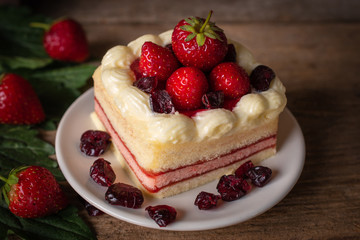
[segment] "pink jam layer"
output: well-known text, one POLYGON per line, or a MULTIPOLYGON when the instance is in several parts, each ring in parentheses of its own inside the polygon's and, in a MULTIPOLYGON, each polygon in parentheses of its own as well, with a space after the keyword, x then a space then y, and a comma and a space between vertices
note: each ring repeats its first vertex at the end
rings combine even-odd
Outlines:
POLYGON ((202 160, 190 165, 185 166, 163 172, 159 172, 155 173, 144 169, 139 165, 135 157, 128 148, 114 129, 96 98, 95 99, 95 111, 108 132, 111 136, 113 142, 123 156, 128 165, 144 188, 151 193, 159 192, 161 189, 169 186, 204 174, 217 169, 222 168, 243 160, 255 154, 264 150, 276 147, 276 135, 274 135, 261 139, 256 142, 241 148, 233 150, 232 152, 223 155, 210 160, 202 160))

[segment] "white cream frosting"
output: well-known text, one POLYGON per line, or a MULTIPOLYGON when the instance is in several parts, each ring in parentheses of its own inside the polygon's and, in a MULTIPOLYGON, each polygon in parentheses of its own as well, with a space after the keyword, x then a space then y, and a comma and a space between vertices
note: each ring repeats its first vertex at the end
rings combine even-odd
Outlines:
MULTIPOLYGON (((261 92, 253 92, 246 95, 241 98, 232 111, 224 109, 216 109, 201 111, 191 118, 177 112, 174 114, 163 114, 155 113, 151 110, 149 102, 149 95, 140 90, 132 85, 136 78, 130 68, 131 63, 140 56, 143 43, 147 41, 151 41, 159 45, 165 46, 171 42, 172 29, 159 35, 144 35, 131 42, 126 46, 116 46, 107 51, 101 63, 101 76, 103 84, 109 95, 113 97, 115 103, 120 110, 124 118, 131 122, 134 119, 145 123, 144 131, 144 135, 151 141, 163 143, 170 143, 195 142, 210 139, 216 139, 226 135, 235 133, 244 129, 250 129, 255 127, 260 124, 277 117, 283 110, 286 104, 285 88, 277 76, 272 81, 268 90, 261 92)), ((237 52, 237 62, 241 66, 250 74, 253 69, 260 64, 254 58, 248 49, 239 43, 229 40, 229 43, 233 43, 237 52)))

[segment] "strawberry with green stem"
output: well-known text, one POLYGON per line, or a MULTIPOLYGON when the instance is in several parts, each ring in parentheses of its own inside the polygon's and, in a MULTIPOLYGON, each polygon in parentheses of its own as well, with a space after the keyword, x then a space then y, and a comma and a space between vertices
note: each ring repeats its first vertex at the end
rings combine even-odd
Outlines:
POLYGON ((31 24, 32 28, 33 27, 43 28, 45 31, 43 41, 43 45, 46 51, 51 58, 62 61, 77 62, 83 62, 88 58, 89 54, 89 48, 88 43, 85 32, 82 26, 76 21, 68 18, 64 18, 54 22, 50 25, 45 23, 40 23, 36 22, 31 24))
POLYGON ((0 180, 6 182, 2 188, 2 194, 11 212, 16 215, 23 218, 35 218, 47 216, 56 213, 68 205, 68 201, 64 193, 50 171, 44 167, 36 166, 22 166, 11 171, 7 179, 1 176, 0 175, 0 180))
POLYGON ((172 36, 172 48, 179 61, 185 66, 197 67, 198 68, 205 72, 209 71, 215 66, 223 60, 227 53, 228 46, 227 43, 227 39, 222 29, 218 28, 210 19, 213 11, 211 11, 206 19, 195 17, 184 19, 179 22, 174 29, 172 36))

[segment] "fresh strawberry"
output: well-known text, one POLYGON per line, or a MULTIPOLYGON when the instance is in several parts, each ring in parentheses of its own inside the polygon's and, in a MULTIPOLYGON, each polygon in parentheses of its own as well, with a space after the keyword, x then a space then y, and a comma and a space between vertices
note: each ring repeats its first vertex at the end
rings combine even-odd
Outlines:
POLYGON ((242 96, 246 94, 250 91, 250 84, 249 77, 245 70, 241 67, 235 63, 231 62, 224 62, 216 66, 211 72, 209 76, 210 80, 210 85, 214 91, 223 91, 225 96, 226 97, 232 99, 240 98, 242 96))
POLYGON ((45 168, 38 166, 28 166, 26 167, 20 167, 12 170, 9 175, 8 180, 1 176, 0 179, 6 182, 2 189, 3 195, 9 207, 9 210, 16 215, 23 218, 32 218, 43 217, 57 212, 67 206, 68 202, 66 197, 50 171, 45 168))
POLYGON ((45 119, 45 115, 40 101, 29 82, 23 78, 15 74, 9 73, 0 77, 0 123, 7 124, 36 124, 41 122, 45 119))
POLYGON ((202 96, 207 92, 208 88, 208 84, 207 79, 204 73, 200 70, 194 67, 181 67, 172 74, 167 81, 166 88, 167 91, 171 97, 172 101, 175 106, 175 109, 180 110, 194 110, 200 108, 202 105, 202 96))
POLYGON ((163 47, 151 42, 145 42, 142 47, 141 52, 139 67, 144 76, 151 77, 156 77, 160 81, 166 81, 171 74, 179 67, 179 63, 169 48, 163 47))
POLYGON ((87 59, 89 55, 88 42, 84 31, 81 25, 77 22, 71 19, 64 19, 54 23, 49 27, 44 24, 33 24, 33 26, 37 26, 46 28, 50 28, 44 34, 43 44, 46 51, 51 58, 63 61, 78 62, 82 62, 87 59))
POLYGON ((215 66, 222 61, 227 53, 227 39, 222 29, 218 28, 214 23, 209 21, 212 14, 211 10, 206 20, 197 17, 193 17, 181 20, 174 29, 172 36, 172 48, 179 61, 185 66, 191 66, 196 67, 206 72, 210 71, 215 66))

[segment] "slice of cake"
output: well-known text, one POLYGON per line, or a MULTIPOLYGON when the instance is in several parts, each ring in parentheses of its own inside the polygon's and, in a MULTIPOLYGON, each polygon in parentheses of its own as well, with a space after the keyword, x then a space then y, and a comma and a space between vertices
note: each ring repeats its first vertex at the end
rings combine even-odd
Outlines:
MULTIPOLYGON (((132 176, 135 183, 148 193, 156 197, 167 197, 191 189, 219 178, 223 175, 231 173, 245 161, 252 160, 255 164, 264 159, 268 158, 276 153, 276 141, 279 115, 286 105, 285 89, 278 77, 273 74, 272 70, 259 64, 245 47, 239 43, 226 39, 225 34, 212 23, 204 19, 189 18, 180 22, 174 29, 158 35, 145 35, 124 46, 115 46, 107 52, 94 74, 95 110, 96 115, 111 136, 115 153, 132 176), (206 56, 204 65, 195 59, 195 63, 182 58, 177 35, 180 31, 192 33, 192 24, 197 22, 202 25, 209 24, 210 34, 202 34, 205 40, 195 36, 186 39, 186 44, 199 38, 201 47, 220 42, 225 46, 225 53, 216 60, 206 60, 212 56, 206 56), (226 79, 214 80, 218 75, 224 75, 220 71, 228 71, 240 81, 239 89, 224 88, 223 84, 214 83, 214 81, 230 81, 226 79), (151 89, 147 90, 133 83, 144 80, 151 89), (216 67, 230 59, 232 54, 236 63, 226 64, 215 71, 216 67), (149 58, 149 54, 156 51, 161 57, 149 58), (168 82, 175 81, 176 88, 168 82), (184 25, 191 27, 180 27, 184 25), (204 72, 203 76, 199 71, 204 72)), ((194 53, 198 57, 209 53, 194 53)), ((217 45, 214 50, 222 48, 217 45)))

